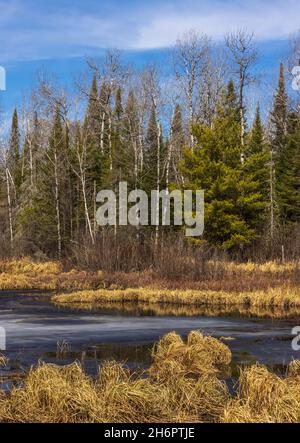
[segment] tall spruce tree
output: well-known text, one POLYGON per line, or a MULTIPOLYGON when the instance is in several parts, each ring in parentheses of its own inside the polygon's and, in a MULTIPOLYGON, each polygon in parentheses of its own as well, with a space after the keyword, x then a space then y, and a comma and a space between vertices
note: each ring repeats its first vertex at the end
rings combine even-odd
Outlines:
POLYGON ((143 187, 149 194, 151 190, 156 190, 164 184, 164 165, 166 157, 166 147, 162 135, 162 129, 157 117, 157 113, 154 104, 151 109, 147 130, 145 145, 144 165, 143 174, 143 187))
POLYGON ((127 180, 131 189, 136 189, 139 187, 140 175, 140 160, 139 137, 139 122, 137 101, 133 90, 130 90, 128 96, 123 118, 122 127, 122 141, 119 162, 119 175, 127 180))
POLYGON ((26 253, 31 254, 40 253, 37 239, 39 236, 39 231, 35 231, 36 221, 39 215, 35 211, 36 207, 35 205, 37 196, 39 196, 41 190, 38 185, 39 181, 39 176, 41 172, 40 164, 40 160, 43 156, 43 153, 41 149, 41 125, 36 111, 32 116, 32 127, 28 126, 24 139, 24 145, 22 155, 22 176, 21 199, 18 210, 17 219, 17 225, 16 229, 19 237, 22 241, 23 248, 26 253))
POLYGON ((41 159, 37 187, 38 192, 34 195, 32 206, 26 217, 30 217, 32 229, 33 238, 31 239, 39 249, 45 253, 56 257, 61 258, 65 247, 69 240, 69 214, 66 208, 69 201, 68 153, 67 148, 66 131, 62 121, 60 106, 57 105, 54 113, 52 126, 47 146, 41 159))
POLYGON ((244 168, 249 178, 253 183, 261 195, 262 201, 265 205, 265 211, 261 211, 261 225, 260 227, 262 231, 264 230, 267 217, 267 208, 269 204, 270 184, 269 182, 270 178, 269 168, 270 162, 270 149, 266 140, 261 120, 260 109, 259 105, 258 105, 254 122, 246 144, 246 156, 244 168))
POLYGON ((84 143, 86 143, 87 151, 86 161, 88 165, 87 181, 91 190, 94 186, 94 182, 96 182, 98 186, 101 186, 102 168, 102 163, 103 155, 101 149, 101 123, 102 109, 101 107, 98 89, 97 78, 95 74, 93 77, 88 103, 83 129, 84 137, 84 143))
POLYGON ((231 81, 218 107, 217 114, 211 128, 199 125, 193 129, 197 140, 197 148, 193 151, 189 150, 185 151, 185 159, 182 171, 188 180, 186 186, 195 190, 203 189, 205 193, 205 232, 204 236, 207 241, 217 246, 228 249, 239 248, 249 244, 258 236, 257 227, 257 215, 263 210, 264 206, 262 197, 258 190, 258 184, 252 181, 252 175, 248 173, 241 160, 241 155, 244 151, 241 145, 239 107, 233 84, 231 81))
POLYGON ((9 145, 8 157, 7 161, 9 170, 13 180, 14 186, 16 191, 16 195, 18 198, 22 180, 22 166, 20 148, 20 137, 17 108, 15 109, 13 114, 9 145))
POLYGON ((287 132, 287 101, 288 99, 286 91, 285 80, 285 72, 283 63, 280 64, 280 69, 278 87, 275 96, 274 103, 274 107, 271 116, 272 130, 273 134, 272 141, 272 147, 275 157, 280 155, 280 151, 284 148, 286 134, 287 132))
MULTIPOLYGON (((126 148, 127 144, 124 137, 124 128, 125 120, 123 107, 122 100, 122 92, 121 88, 118 88, 116 93, 115 100, 115 104, 113 116, 114 117, 113 122, 112 147, 113 145, 113 162, 112 183, 115 188, 118 182, 128 180, 128 166, 126 156, 126 148)), ((125 110, 125 116, 127 113, 125 110)), ((132 173, 132 169, 130 173, 132 173)))
POLYGON ((286 142, 280 154, 277 165, 277 189, 278 203, 281 221, 285 228, 288 228, 291 223, 300 222, 300 119, 298 114, 294 113, 289 113, 288 120, 286 142))
POLYGON ((181 107, 178 103, 175 108, 172 120, 169 144, 168 156, 167 175, 167 183, 173 183, 182 184, 182 177, 179 170, 179 165, 183 158, 184 147, 186 143, 186 138, 185 138, 181 107))

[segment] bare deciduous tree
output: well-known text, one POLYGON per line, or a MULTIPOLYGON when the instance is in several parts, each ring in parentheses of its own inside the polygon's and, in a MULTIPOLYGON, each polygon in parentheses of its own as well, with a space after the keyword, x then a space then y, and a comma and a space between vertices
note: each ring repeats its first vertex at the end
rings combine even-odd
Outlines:
POLYGON ((187 102, 190 136, 190 147, 194 148, 194 137, 192 132, 192 128, 195 121, 195 117, 199 103, 199 89, 201 86, 201 80, 206 70, 209 59, 210 39, 205 35, 200 35, 194 30, 190 30, 177 40, 177 41, 173 55, 174 66, 176 77, 181 86, 187 102))
MULTIPOLYGON (((159 106, 162 106, 161 99, 162 97, 158 77, 158 73, 156 68, 154 65, 150 65, 144 70, 142 82, 146 98, 149 102, 149 108, 154 108, 156 116, 159 116, 159 106)), ((157 120, 157 149, 156 162, 157 160, 156 169, 156 190, 159 195, 161 187, 161 138, 162 136, 161 125, 158 117, 157 120)), ((156 206, 156 234, 155 239, 156 245, 158 244, 159 232, 159 200, 157 197, 156 206)))
POLYGON ((225 43, 229 51, 229 55, 231 56, 232 66, 232 73, 237 77, 239 93, 239 105, 241 125, 241 143, 243 147, 245 143, 245 88, 255 80, 255 78, 251 71, 258 58, 258 53, 256 45, 254 41, 254 33, 249 33, 245 30, 240 30, 236 32, 225 35, 225 43))

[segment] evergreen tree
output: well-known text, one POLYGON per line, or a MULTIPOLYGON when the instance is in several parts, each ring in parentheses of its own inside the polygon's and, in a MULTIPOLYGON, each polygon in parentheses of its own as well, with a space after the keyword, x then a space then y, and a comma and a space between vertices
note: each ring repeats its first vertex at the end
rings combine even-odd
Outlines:
POLYGON ((24 223, 29 217, 34 238, 31 239, 40 250, 53 256, 61 258, 65 246, 69 240, 69 214, 66 208, 69 200, 68 153, 67 149, 66 130, 62 122, 60 107, 57 106, 54 113, 52 128, 49 138, 47 147, 41 160, 40 171, 38 178, 37 191, 33 199, 32 207, 22 215, 24 223))
POLYGON ((163 142, 162 134, 162 130, 157 120, 157 115, 155 106, 153 105, 151 109, 148 125, 145 143, 144 168, 143 173, 143 186, 146 192, 150 193, 152 190, 156 190, 158 187, 158 183, 163 184, 163 175, 166 152, 166 147, 163 142))
MULTIPOLYGON (((103 68, 104 76, 101 84, 95 74, 91 83, 84 120, 69 121, 59 104, 53 111, 54 94, 49 95, 47 88, 40 88, 41 97, 35 96, 41 116, 30 112, 23 120, 29 124, 22 138, 20 134, 17 109, 13 111, 10 135, 0 158, 0 206, 1 232, 11 254, 19 244, 22 251, 31 254, 43 252, 47 255, 59 258, 69 251, 72 240, 86 239, 92 244, 96 244, 97 236, 96 209, 96 195, 99 190, 109 188, 118 193, 118 182, 127 181, 129 190, 144 189, 149 196, 152 190, 181 188, 205 190, 205 226, 204 241, 222 248, 235 250, 250 244, 256 239, 269 233, 275 241, 297 231, 300 220, 300 112, 291 112, 288 105, 284 67, 281 63, 278 85, 270 118, 271 130, 267 139, 258 106, 251 130, 246 132, 246 113, 244 95, 247 78, 241 86, 244 90, 237 94, 232 81, 221 93, 219 79, 211 76, 210 67, 204 65, 201 91, 195 94, 189 91, 188 103, 178 102, 174 108, 171 121, 162 120, 165 126, 169 122, 169 132, 166 138, 163 133, 158 105, 162 103, 158 83, 150 71, 125 94, 129 85, 119 66, 110 59, 103 68), (190 140, 190 126, 196 122, 198 117, 190 140)), ((152 229, 138 229, 136 238, 154 234, 152 229)), ((156 228, 155 245, 159 245, 161 229, 156 228)), ((115 228, 115 239, 121 238, 121 232, 115 228)), ((189 80, 194 82, 198 75, 192 72, 189 80)), ((171 226, 169 230, 180 231, 177 227, 171 226)), ((167 110, 173 104, 165 102, 167 110)))
POLYGON ((136 98, 133 90, 130 89, 122 121, 122 141, 120 145, 117 170, 120 179, 127 181, 130 189, 135 189, 139 186, 140 174, 140 160, 139 137, 139 128, 138 111, 136 98))
POLYGON ((233 84, 231 81, 218 107, 217 114, 211 128, 199 125, 194 128, 194 133, 197 140, 197 146, 194 151, 186 150, 182 171, 188 179, 187 187, 197 190, 203 189, 205 193, 205 239, 215 245, 228 249, 239 247, 250 244, 257 236, 257 217, 264 207, 261 195, 258 190, 258 184, 252 181, 252 176, 248 172, 241 161, 241 155, 244 149, 241 145, 239 108, 233 84))
MULTIPOLYGON (((113 132, 113 164, 112 183, 116 187, 119 181, 128 181, 128 166, 126 157, 126 153, 127 141, 125 143, 124 132, 124 126, 126 119, 124 116, 122 101, 122 93, 121 88, 118 88, 116 93, 115 102, 115 106, 113 115, 114 119, 113 132)), ((129 175, 133 174, 132 173, 132 168, 131 171, 129 175)), ((125 114, 127 117, 127 110, 125 114)))
POLYGON ((280 70, 278 87, 275 96, 274 103, 274 107, 271 116, 272 130, 273 134, 272 145, 273 152, 275 156, 279 156, 281 151, 284 147, 285 142, 285 138, 287 130, 287 96, 285 82, 285 77, 284 66, 282 62, 280 65, 280 70))
POLYGON ((83 130, 84 134, 84 143, 86 143, 87 149, 87 156, 86 161, 88 165, 88 175, 87 179, 91 189, 94 185, 94 181, 101 187, 102 167, 102 163, 103 155, 101 149, 101 120, 102 110, 100 102, 96 75, 94 75, 92 82, 84 124, 83 130))
POLYGON ((122 95, 122 91, 121 87, 118 87, 117 90, 115 100, 115 107, 114 114, 117 122, 120 122, 122 118, 123 114, 122 95))
POLYGON ((169 145, 169 175, 168 183, 176 182, 177 184, 182 183, 182 178, 179 169, 179 165, 183 158, 184 147, 186 143, 183 124, 181 107, 177 103, 174 113, 171 125, 171 131, 169 145))
MULTIPOLYGON (((270 183, 269 184, 270 176, 269 170, 270 158, 270 150, 265 138, 264 130, 262 125, 260 113, 260 108, 258 105, 255 118, 251 133, 250 133, 246 147, 246 156, 244 168, 250 179, 255 184, 257 189, 260 193, 266 209, 269 203, 270 183)), ((267 216, 266 211, 261 213, 262 221, 261 229, 263 229, 267 216)))
POLYGON ((31 184, 34 188, 36 185, 38 172, 37 169, 38 158, 40 153, 41 137, 41 125, 38 117, 38 113, 36 111, 34 114, 32 141, 30 142, 32 143, 31 150, 32 150, 31 155, 32 157, 28 160, 31 164, 30 168, 31 178, 31 184))
POLYGON ((26 253, 33 254, 39 252, 38 246, 35 240, 38 236, 38 233, 34 231, 35 225, 34 217, 38 218, 38 213, 35 214, 35 200, 40 191, 38 184, 38 175, 41 170, 38 166, 40 166, 39 161, 42 155, 40 144, 40 134, 41 130, 37 112, 34 112, 32 117, 33 123, 32 128, 29 127, 25 135, 24 144, 22 155, 22 185, 21 189, 22 197, 18 208, 16 228, 18 237, 22 240, 23 247, 26 253))
POLYGON ((277 189, 278 203, 281 221, 286 228, 292 223, 299 222, 300 220, 300 120, 299 115, 292 113, 288 117, 288 121, 286 141, 278 159, 277 170, 277 189))
POLYGON ((20 149, 20 137, 17 108, 15 109, 13 114, 12 121, 11 131, 9 144, 8 159, 8 167, 10 171, 14 184, 17 196, 19 196, 20 187, 22 182, 22 169, 20 149))

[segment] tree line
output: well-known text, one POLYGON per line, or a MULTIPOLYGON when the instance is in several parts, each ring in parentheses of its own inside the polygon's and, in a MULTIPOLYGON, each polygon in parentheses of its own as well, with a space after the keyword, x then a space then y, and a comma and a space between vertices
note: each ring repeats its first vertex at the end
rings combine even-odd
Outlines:
MULTIPOLYGON (((44 78, 40 79, 26 106, 14 110, 9 137, 2 141, 0 175, 1 255, 24 254, 61 258, 69 254, 74 245, 80 245, 83 240, 92 247, 100 242, 104 232, 96 223, 96 195, 102 189, 112 189, 117 193, 119 181, 127 181, 129 190, 142 189, 148 193, 152 190, 193 189, 205 189, 205 232, 203 237, 194 241, 196 248, 205 245, 231 253, 257 248, 268 250, 270 254, 280 245, 282 255, 287 241, 291 240, 297 253, 297 230, 300 224, 300 113, 298 97, 289 97, 286 82, 288 67, 282 63, 279 68, 278 84, 267 119, 262 119, 259 99, 254 110, 250 108, 250 87, 255 81, 255 66, 258 55, 253 35, 242 30, 226 36, 224 48, 216 49, 210 39, 190 30, 176 44, 168 60, 168 72, 161 76, 157 65, 148 65, 140 71, 122 63, 119 51, 108 51, 104 60, 99 63, 89 60, 88 66, 91 85, 87 87, 85 79, 76 81, 76 93, 71 96, 44 78), (255 115, 249 120, 250 111, 255 115)), ((119 235, 133 235, 134 240, 141 243, 148 239, 156 245, 162 245, 167 234, 184 235, 177 226, 166 229, 152 228, 135 229, 133 233, 129 228, 112 228, 114 241, 121 241, 119 235)), ((299 44, 293 54, 299 53, 299 44)))

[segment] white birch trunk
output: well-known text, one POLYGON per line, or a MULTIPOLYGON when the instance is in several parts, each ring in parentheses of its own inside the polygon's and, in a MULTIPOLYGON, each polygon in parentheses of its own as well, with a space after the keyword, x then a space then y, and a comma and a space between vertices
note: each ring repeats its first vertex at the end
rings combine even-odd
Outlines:
POLYGON ((59 192, 59 185, 58 172, 57 157, 57 153, 55 149, 54 156, 54 166, 55 172, 54 170, 55 176, 55 198, 56 210, 57 230, 57 239, 58 253, 58 257, 60 260, 62 253, 62 246, 61 225, 60 205, 59 192))
POLYGON ((13 232, 13 228, 12 209, 11 195, 10 184, 10 176, 8 168, 6 166, 6 178, 7 192, 8 212, 9 224, 10 238, 11 250, 13 247, 14 237, 13 232))
POLYGON ((105 121, 105 111, 103 111, 101 121, 101 128, 100 145, 101 152, 103 155, 104 151, 104 137, 105 121))

